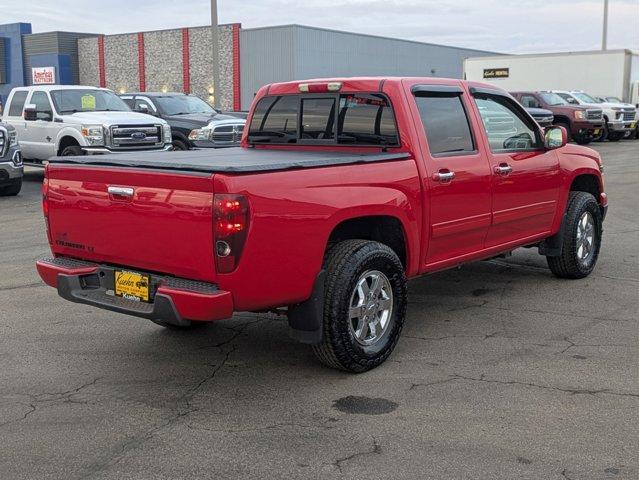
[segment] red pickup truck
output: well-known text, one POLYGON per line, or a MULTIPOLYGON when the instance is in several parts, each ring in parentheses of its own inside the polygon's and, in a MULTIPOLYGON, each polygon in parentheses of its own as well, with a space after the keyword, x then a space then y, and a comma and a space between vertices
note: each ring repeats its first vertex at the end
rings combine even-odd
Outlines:
POLYGON ((566 130, 552 126, 543 131, 517 101, 504 91, 478 83, 432 78, 346 78, 273 84, 263 87, 254 99, 240 149, 54 158, 47 166, 43 189, 43 208, 53 257, 36 262, 41 278, 67 300, 145 318, 170 328, 187 328, 232 316, 235 311, 278 311, 287 314, 292 337, 311 345, 321 362, 351 372, 364 372, 382 363, 396 346, 406 313, 406 279, 506 253, 518 247, 537 247, 557 277, 581 278, 591 273, 597 262, 607 204, 600 157, 595 151, 566 143, 566 130))

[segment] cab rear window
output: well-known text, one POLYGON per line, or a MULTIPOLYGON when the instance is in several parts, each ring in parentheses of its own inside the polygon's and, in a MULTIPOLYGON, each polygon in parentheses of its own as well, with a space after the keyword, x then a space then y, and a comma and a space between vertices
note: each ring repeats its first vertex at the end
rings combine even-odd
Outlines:
POLYGON ((267 96, 261 99, 255 108, 249 131, 249 142, 254 144, 265 143, 290 144, 336 144, 360 146, 398 146, 399 140, 394 113, 389 101, 384 95, 378 93, 336 94, 267 96))

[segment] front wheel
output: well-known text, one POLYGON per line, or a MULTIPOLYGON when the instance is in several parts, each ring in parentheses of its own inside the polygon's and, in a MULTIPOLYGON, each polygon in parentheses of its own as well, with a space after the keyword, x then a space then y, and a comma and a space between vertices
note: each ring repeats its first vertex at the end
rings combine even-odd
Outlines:
POLYGON ((21 190, 22 186, 22 178, 18 178, 17 180, 13 180, 11 184, 5 187, 0 187, 0 196, 14 196, 18 195, 21 190))
POLYGON ((330 250, 325 261, 326 275, 322 342, 312 348, 318 359, 327 366, 355 373, 364 372, 378 366, 386 360, 393 350, 399 338, 405 320, 407 300, 406 280, 402 264, 393 250, 381 243, 364 240, 348 240, 338 244, 330 250))
POLYGON ((610 142, 617 142, 621 140, 625 135, 625 133, 623 132, 609 132, 607 137, 610 142))
POLYGON ((84 151, 80 146, 76 145, 72 145, 64 148, 61 153, 61 156, 82 156, 86 153, 84 151))
POLYGON ((547 257, 549 267, 553 274, 561 278, 577 279, 586 277, 594 270, 599 254, 602 236, 602 214, 596 199, 588 192, 570 192, 563 234, 563 239, 561 255, 556 257, 547 257))

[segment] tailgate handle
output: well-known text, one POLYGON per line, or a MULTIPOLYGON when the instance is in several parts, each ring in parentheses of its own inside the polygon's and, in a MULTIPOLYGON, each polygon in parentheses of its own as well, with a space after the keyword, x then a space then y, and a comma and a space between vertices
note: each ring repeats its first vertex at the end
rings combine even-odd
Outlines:
POLYGON ((134 193, 134 189, 130 187, 129 187, 108 186, 107 190, 109 194, 110 195, 118 197, 124 197, 129 198, 133 197, 134 193))

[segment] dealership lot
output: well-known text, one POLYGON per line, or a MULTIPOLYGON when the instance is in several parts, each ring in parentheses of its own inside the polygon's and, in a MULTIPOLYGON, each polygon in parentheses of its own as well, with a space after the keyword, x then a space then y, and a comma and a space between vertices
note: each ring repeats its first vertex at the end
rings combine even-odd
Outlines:
POLYGON ((594 274, 580 282, 555 279, 535 251, 518 250, 512 257, 469 265, 411 282, 407 325, 395 353, 382 367, 357 377, 320 367, 308 348, 288 338, 286 320, 270 315, 245 314, 189 333, 168 332, 146 321, 63 301, 35 274, 34 260, 49 254, 40 207, 41 170, 28 169, 21 196, 0 199, 0 250, 5 274, 0 280, 0 317, 3 367, 0 371, 0 430, 1 434, 0 479, 283 478, 414 478, 633 479, 639 477, 639 375, 639 323, 639 224, 636 211, 639 198, 639 140, 596 145, 604 159, 610 205, 599 264, 594 274))

